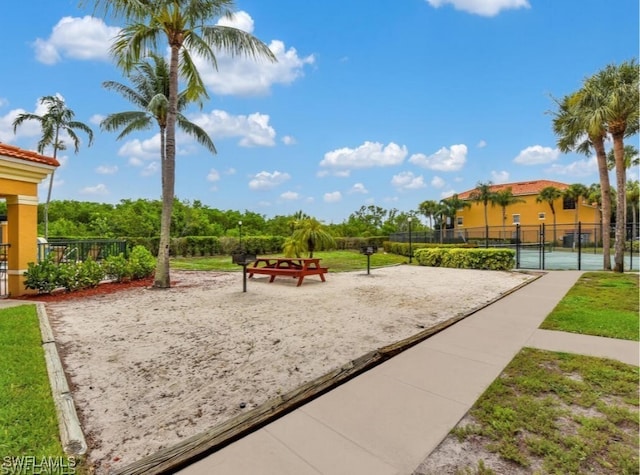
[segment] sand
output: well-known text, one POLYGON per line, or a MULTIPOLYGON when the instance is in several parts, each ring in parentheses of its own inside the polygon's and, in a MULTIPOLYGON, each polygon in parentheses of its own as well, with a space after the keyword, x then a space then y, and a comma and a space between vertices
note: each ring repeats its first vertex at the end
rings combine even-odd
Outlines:
POLYGON ((172 289, 139 288, 106 295, 45 304, 51 322, 89 446, 88 461, 98 474, 108 472, 208 429, 373 350, 415 334, 435 324, 475 309, 531 278, 527 273, 449 269, 403 265, 348 273, 329 273, 324 283, 316 276, 307 277, 299 288, 295 279, 280 277, 270 284, 267 276, 257 276, 247 281, 247 292, 242 292, 242 273, 172 271, 172 289))

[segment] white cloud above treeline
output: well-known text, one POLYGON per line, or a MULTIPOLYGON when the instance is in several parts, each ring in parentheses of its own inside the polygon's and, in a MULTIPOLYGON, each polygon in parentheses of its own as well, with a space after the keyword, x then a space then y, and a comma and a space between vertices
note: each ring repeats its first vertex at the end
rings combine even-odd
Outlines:
POLYGON ((530 8, 529 0, 426 0, 432 7, 437 8, 446 5, 451 5, 457 10, 482 16, 491 17, 498 15, 501 11, 511 9, 530 8))
POLYGON ((401 164, 404 160, 408 153, 406 146, 400 146, 392 142, 385 146, 381 143, 367 141, 355 148, 350 148, 346 147, 327 152, 324 156, 319 165, 324 168, 338 170, 345 170, 392 166, 401 164))
POLYGON ((555 161, 560 157, 560 152, 558 148, 553 149, 549 147, 544 147, 539 145, 535 145, 526 148, 519 153, 517 157, 513 161, 514 163, 522 165, 536 165, 550 163, 555 161))
POLYGON ((443 147, 433 154, 428 156, 420 153, 412 155, 409 160, 410 163, 423 168, 440 171, 457 171, 461 169, 466 162, 467 154, 468 150, 466 145, 462 144, 453 145, 449 148, 443 147))

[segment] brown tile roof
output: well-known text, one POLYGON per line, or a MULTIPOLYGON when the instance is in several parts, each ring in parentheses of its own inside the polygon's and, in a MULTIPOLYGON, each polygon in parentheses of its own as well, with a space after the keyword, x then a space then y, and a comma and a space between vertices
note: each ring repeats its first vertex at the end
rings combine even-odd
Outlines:
MULTIPOLYGON (((491 192, 495 192, 511 188, 513 195, 537 195, 540 191, 546 187, 554 187, 563 190, 569 187, 569 185, 564 183, 548 180, 535 180, 530 181, 500 184, 491 186, 491 192)), ((469 199, 471 194, 476 188, 458 194, 458 199, 469 199)))
POLYGON ((18 147, 0 143, 0 156, 8 157, 33 162, 54 166, 58 167, 60 164, 57 160, 51 157, 45 156, 35 152, 22 149, 18 147))

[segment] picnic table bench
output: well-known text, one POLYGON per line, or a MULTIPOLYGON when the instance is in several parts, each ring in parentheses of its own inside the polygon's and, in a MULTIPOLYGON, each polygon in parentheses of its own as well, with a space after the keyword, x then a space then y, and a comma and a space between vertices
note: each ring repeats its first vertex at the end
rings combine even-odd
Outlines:
POLYGON ((298 278, 297 286, 301 285, 305 276, 314 275, 319 275, 322 282, 325 282, 325 275, 328 271, 328 267, 320 267, 320 258, 257 258, 250 267, 246 267, 250 279, 255 274, 262 274, 270 276, 269 282, 273 282, 276 276, 289 276, 294 278, 298 278))

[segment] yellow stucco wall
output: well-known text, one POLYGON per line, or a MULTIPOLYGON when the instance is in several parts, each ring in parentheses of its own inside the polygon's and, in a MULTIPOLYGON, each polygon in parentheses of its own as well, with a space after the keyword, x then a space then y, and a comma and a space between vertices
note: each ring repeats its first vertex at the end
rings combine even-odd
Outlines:
MULTIPOLYGON (((520 196, 525 202, 511 205, 506 208, 506 220, 504 224, 509 226, 514 224, 513 219, 513 214, 520 214, 520 225, 538 225, 543 223, 553 225, 553 215, 547 202, 536 203, 536 195, 520 196), (542 220, 539 216, 540 212, 546 214, 542 220)), ((459 211, 456 216, 464 218, 462 227, 485 227, 483 203, 471 203, 470 208, 459 211)), ((560 198, 554 202, 556 224, 573 224, 575 220, 575 209, 563 210, 563 200, 560 198)), ((487 210, 489 226, 503 226, 502 207, 489 204, 487 210)), ((592 223, 597 215, 593 207, 588 206, 581 202, 578 211, 578 217, 580 221, 592 223)))

